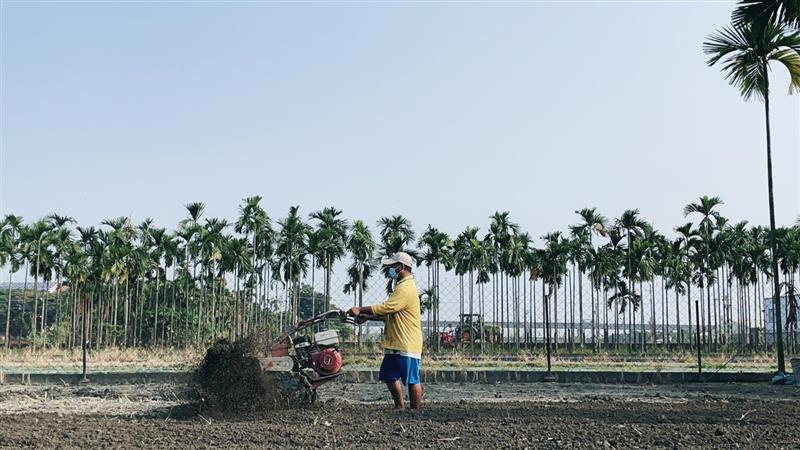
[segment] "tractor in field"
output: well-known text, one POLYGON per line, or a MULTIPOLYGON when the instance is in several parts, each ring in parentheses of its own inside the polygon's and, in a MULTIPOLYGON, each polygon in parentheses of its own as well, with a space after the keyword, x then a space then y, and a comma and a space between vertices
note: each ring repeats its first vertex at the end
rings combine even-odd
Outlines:
MULTIPOLYGON (((481 344, 481 335, 482 319, 480 314, 461 314, 458 325, 454 328, 449 325, 445 330, 439 333, 439 342, 442 347, 449 347, 461 344, 462 345, 481 344)), ((491 343, 500 342, 502 338, 502 334, 499 328, 495 326, 483 325, 483 338, 486 342, 491 343)))

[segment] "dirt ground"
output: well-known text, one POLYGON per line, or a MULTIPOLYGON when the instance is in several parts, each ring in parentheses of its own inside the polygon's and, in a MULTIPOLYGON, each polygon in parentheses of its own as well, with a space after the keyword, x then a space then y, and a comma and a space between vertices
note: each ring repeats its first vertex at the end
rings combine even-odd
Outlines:
POLYGON ((5 448, 233 448, 628 448, 800 448, 800 387, 743 384, 702 384, 667 386, 572 385, 560 384, 427 384, 423 411, 393 411, 382 385, 332 383, 320 389, 320 401, 310 409, 264 412, 243 417, 218 417, 197 409, 191 388, 170 384, 95 386, 0 386, 0 447, 5 448))

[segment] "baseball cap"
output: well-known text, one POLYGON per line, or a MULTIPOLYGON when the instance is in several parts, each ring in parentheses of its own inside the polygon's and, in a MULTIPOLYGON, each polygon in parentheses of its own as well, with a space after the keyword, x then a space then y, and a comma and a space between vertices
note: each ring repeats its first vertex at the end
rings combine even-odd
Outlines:
POLYGON ((392 265, 397 263, 401 263, 409 268, 413 267, 413 260, 411 256, 404 252, 397 252, 389 258, 383 258, 380 263, 385 266, 392 265))

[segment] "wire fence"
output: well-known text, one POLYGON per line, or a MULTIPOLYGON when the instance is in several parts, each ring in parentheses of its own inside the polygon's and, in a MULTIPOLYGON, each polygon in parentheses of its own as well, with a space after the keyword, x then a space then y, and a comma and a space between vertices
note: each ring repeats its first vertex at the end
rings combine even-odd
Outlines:
MULTIPOLYGON (((421 299, 425 353, 435 353, 456 350, 485 351, 493 354, 513 356, 524 350, 541 349, 550 341, 554 350, 564 353, 598 351, 626 354, 653 355, 693 351, 699 347, 706 353, 745 354, 775 353, 779 328, 787 355, 797 355, 800 335, 796 325, 796 300, 785 294, 780 300, 780 328, 776 323, 771 280, 763 276, 749 286, 723 281, 706 286, 690 285, 679 292, 667 285, 662 278, 630 284, 641 299, 636 305, 617 302, 613 291, 594 286, 588 278, 572 268, 559 286, 552 287, 538 280, 494 274, 487 283, 477 283, 474 277, 442 271, 437 277, 424 267, 416 269, 415 280, 421 299)), ((147 290, 135 284, 128 288, 97 290, 87 297, 90 346, 114 346, 203 345, 250 325, 269 324, 276 333, 290 322, 288 291, 280 282, 271 282, 252 297, 263 309, 240 309, 227 293, 221 300, 221 290, 195 288, 187 293, 182 282, 150 286, 147 290)), ((75 346, 80 342, 82 307, 77 298, 86 296, 40 289, 37 303, 29 290, 25 296, 13 286, 0 296, 11 294, 10 343, 18 346, 38 338, 41 345, 75 346)), ((303 318, 324 307, 325 279, 320 271, 306 275, 299 299, 298 318, 303 318)), ((334 269, 330 284, 332 308, 346 309, 359 304, 358 291, 344 289, 347 282, 334 269)), ((388 297, 386 279, 372 276, 363 295, 364 306, 382 302, 388 297)), ((362 327, 361 341, 379 342, 383 323, 371 322, 362 327)), ((358 333, 343 333, 349 341, 357 340, 358 333)), ((5 316, 6 301, 0 301, 0 315, 5 316)), ((242 293, 242 302, 251 295, 242 293)), ((794 283, 789 277, 781 282, 794 283)))
MULTIPOLYGON (((698 341, 704 352, 765 353, 775 352, 777 333, 775 311, 770 279, 764 278, 749 286, 722 282, 707 286, 690 286, 679 292, 669 288, 664 280, 658 277, 651 281, 633 283, 633 287, 642 298, 636 306, 613 301, 614 292, 594 287, 588 278, 574 271, 570 272, 562 284, 553 290, 541 281, 495 275, 489 283, 477 284, 467 275, 439 274, 439 286, 431 285, 433 277, 423 269, 414 275, 423 307, 422 322, 426 351, 441 351, 451 347, 490 346, 496 351, 514 352, 522 348, 543 346, 550 330, 550 341, 555 347, 600 349, 641 353, 680 351, 696 348, 698 341)), ((787 353, 796 354, 799 334, 796 324, 796 303, 785 295, 780 298, 781 310, 780 326, 787 353)), ((357 293, 341 294, 345 282, 333 276, 333 303, 343 309, 359 304, 357 293)), ((373 280, 370 288, 363 293, 363 304, 368 305, 383 302, 389 296, 381 281, 373 280)), ((363 332, 367 339, 379 339, 382 331, 380 324, 369 324, 363 332)))

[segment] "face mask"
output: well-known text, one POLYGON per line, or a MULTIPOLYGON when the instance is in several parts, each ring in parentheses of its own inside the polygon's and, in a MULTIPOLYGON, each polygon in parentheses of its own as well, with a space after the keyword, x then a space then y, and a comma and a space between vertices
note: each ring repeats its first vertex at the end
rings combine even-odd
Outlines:
POLYGON ((393 267, 390 267, 388 270, 388 274, 391 279, 395 280, 398 278, 398 274, 397 270, 393 267))

